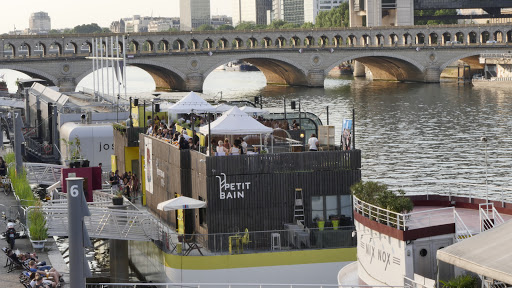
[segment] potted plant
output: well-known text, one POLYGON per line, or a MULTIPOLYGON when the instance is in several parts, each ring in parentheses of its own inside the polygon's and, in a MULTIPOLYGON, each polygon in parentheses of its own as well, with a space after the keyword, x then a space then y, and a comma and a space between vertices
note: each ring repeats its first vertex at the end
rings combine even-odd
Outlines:
POLYGON ((113 205, 123 205, 124 197, 123 199, 123 194, 121 190, 120 190, 116 192, 114 198, 113 196, 112 201, 113 205))
POLYGON ((323 231, 325 226, 325 222, 322 217, 319 217, 317 221, 316 220, 319 230, 322 231, 323 231))
POLYGON ((29 226, 29 237, 34 249, 43 249, 48 237, 48 229, 46 226, 46 219, 42 209, 42 205, 39 200, 34 207, 30 210, 28 214, 29 226))
POLYGON ((74 140, 69 140, 69 141, 63 138, 61 138, 61 140, 66 147, 66 158, 65 163, 67 166, 68 164, 70 168, 79 168, 81 164, 80 160, 84 160, 81 154, 81 149, 80 144, 81 146, 80 138, 77 136, 75 136, 74 140))
POLYGON ((337 216, 331 216, 331 220, 333 228, 333 230, 338 230, 340 218, 337 216))

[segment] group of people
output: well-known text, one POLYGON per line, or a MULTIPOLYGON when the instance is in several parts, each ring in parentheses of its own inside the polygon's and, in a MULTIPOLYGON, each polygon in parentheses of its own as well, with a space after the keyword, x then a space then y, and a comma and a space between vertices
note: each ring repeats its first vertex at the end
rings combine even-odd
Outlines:
POLYGON ((235 139, 233 145, 230 144, 228 138, 221 140, 215 141, 217 140, 212 140, 212 147, 214 151, 215 151, 217 156, 224 155, 238 155, 247 154, 247 144, 244 139, 242 137, 235 139))
POLYGON ((60 273, 54 268, 46 264, 46 262, 44 261, 39 262, 38 257, 36 253, 20 253, 16 254, 12 249, 7 249, 6 253, 10 260, 19 265, 27 268, 26 275, 28 279, 30 286, 36 288, 56 288, 61 286, 61 282, 64 281, 60 273))
POLYGON ((199 150, 199 138, 196 134, 192 137, 188 135, 186 128, 183 128, 181 132, 177 132, 175 123, 172 123, 168 128, 163 120, 159 120, 158 116, 155 116, 154 122, 149 115, 148 117, 148 129, 146 132, 146 134, 157 138, 166 140, 177 146, 181 149, 188 149, 199 150))
POLYGON ((113 193, 121 192, 127 199, 134 203, 138 197, 140 188, 140 182, 136 174, 130 171, 124 173, 120 175, 118 169, 114 172, 110 172, 109 182, 113 193))

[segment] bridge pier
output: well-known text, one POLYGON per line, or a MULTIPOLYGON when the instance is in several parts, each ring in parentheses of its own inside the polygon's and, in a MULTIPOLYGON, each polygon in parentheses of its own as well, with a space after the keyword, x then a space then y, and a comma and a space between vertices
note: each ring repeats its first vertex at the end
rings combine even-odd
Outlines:
POLYGON ((309 70, 308 73, 307 77, 308 81, 308 86, 311 87, 324 87, 324 83, 325 77, 324 70, 309 70))
POLYGON ((441 71, 440 67, 436 66, 430 66, 432 67, 427 67, 424 73, 424 82, 427 83, 439 83, 440 81, 440 76, 442 71, 441 71))
POLYGON ((187 91, 191 91, 202 92, 203 90, 204 77, 203 74, 197 73, 193 73, 195 74, 191 74, 187 75, 186 83, 185 83, 187 91))
POLYGON ((365 71, 366 69, 366 68, 362 63, 358 61, 354 61, 353 70, 353 76, 356 77, 365 77, 366 75, 365 71))
POLYGON ((63 78, 58 78, 58 83, 56 83, 59 88, 60 88, 60 92, 74 92, 77 86, 77 84, 75 78, 71 77, 61 77, 63 78))

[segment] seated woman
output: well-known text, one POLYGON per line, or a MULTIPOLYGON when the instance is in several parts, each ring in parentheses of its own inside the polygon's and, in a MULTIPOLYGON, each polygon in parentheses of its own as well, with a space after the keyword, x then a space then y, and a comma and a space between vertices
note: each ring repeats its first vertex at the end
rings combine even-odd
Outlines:
POLYGON ((230 149, 230 155, 241 155, 239 154, 243 153, 241 149, 240 148, 240 142, 237 138, 237 140, 235 140, 234 144, 230 149))
POLYGON ((41 267, 36 266, 36 265, 35 261, 31 260, 28 265, 29 267, 29 271, 34 273, 38 273, 42 275, 46 275, 53 278, 56 283, 61 282, 63 282, 63 279, 61 277, 60 273, 54 268, 50 266, 39 266, 41 267), (44 271, 48 269, 48 272, 44 271))
POLYGON ((30 283, 29 283, 31 287, 37 288, 40 287, 49 287, 53 288, 60 287, 60 283, 58 286, 57 283, 52 281, 48 279, 43 277, 41 274, 36 272, 37 273, 31 273, 29 277, 30 283))
POLYGON ((224 142, 221 140, 218 141, 218 146, 216 148, 216 152, 219 153, 225 153, 223 154, 227 155, 229 154, 229 150, 224 147, 224 142))

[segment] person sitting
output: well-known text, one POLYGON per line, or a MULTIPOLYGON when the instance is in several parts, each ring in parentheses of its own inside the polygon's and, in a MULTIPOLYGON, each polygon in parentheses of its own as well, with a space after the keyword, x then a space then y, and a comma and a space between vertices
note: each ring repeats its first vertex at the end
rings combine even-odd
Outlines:
POLYGON ((181 134, 182 132, 182 137, 184 137, 186 141, 192 137, 187 134, 187 129, 185 128, 183 128, 181 134))
POLYGON ((230 149, 230 155, 240 155, 241 153, 241 149, 240 151, 239 146, 240 144, 238 139, 236 140, 235 140, 234 144, 230 149))
POLYGON ((60 287, 60 283, 58 286, 57 283, 50 280, 46 278, 46 279, 39 273, 31 273, 29 277, 29 280, 31 280, 29 284, 32 287, 37 288, 41 287, 42 288, 53 287, 51 288, 60 287))
POLYGON ((179 138, 179 140, 178 145, 180 150, 182 150, 189 149, 190 147, 188 142, 185 138, 185 136, 184 138, 183 136, 179 138))
POLYGON ((218 141, 218 146, 216 148, 216 152, 219 153, 224 153, 224 155, 228 155, 229 154, 229 150, 224 147, 224 142, 221 140, 218 141))
POLYGON ((57 283, 62 282, 61 276, 59 272, 54 268, 50 266, 36 266, 36 262, 32 260, 30 260, 28 265, 29 267, 29 271, 35 273, 39 273, 43 275, 47 275, 49 277, 53 277, 54 281, 57 283), (46 270, 48 271, 46 273, 45 269, 46 270))

